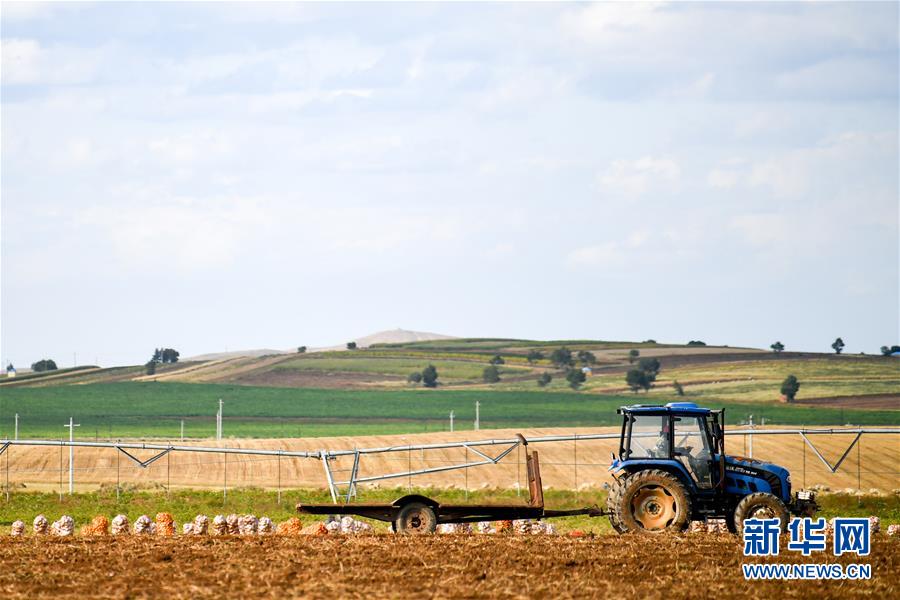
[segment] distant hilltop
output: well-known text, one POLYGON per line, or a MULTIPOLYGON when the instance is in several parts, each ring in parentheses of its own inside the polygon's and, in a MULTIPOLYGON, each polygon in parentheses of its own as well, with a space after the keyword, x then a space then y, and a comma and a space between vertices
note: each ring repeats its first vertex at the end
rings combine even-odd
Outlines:
POLYGON ((457 339, 457 337, 427 332, 411 331, 398 328, 397 329, 378 332, 352 341, 356 341, 359 347, 367 347, 376 344, 391 344, 438 340, 457 339))
MULTIPOLYGON (((457 337, 434 333, 408 330, 398 328, 391 330, 386 330, 349 340, 337 345, 325 347, 310 347, 307 352, 342 350, 346 349, 346 342, 355 341, 358 347, 363 348, 376 344, 393 344, 437 340, 457 339, 457 337)), ((288 350, 264 349, 254 349, 202 354, 185 358, 184 361, 206 361, 219 360, 242 357, 250 357, 254 358, 263 356, 296 353, 296 347, 288 350)))
POLYGON ((193 356, 181 359, 182 362, 195 361, 208 361, 244 357, 252 357, 254 358, 271 355, 286 354, 293 351, 278 350, 274 349, 251 349, 249 350, 243 350, 214 353, 210 353, 193 356))

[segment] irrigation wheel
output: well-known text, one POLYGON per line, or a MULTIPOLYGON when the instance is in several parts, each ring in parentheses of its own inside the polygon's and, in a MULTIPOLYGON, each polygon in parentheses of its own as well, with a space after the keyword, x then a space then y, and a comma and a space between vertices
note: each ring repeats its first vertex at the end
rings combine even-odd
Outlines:
POLYGON ((433 508, 425 504, 418 502, 413 502, 403 506, 400 510, 393 524, 394 531, 398 533, 409 534, 423 534, 432 533, 436 530, 437 520, 436 514, 433 508))

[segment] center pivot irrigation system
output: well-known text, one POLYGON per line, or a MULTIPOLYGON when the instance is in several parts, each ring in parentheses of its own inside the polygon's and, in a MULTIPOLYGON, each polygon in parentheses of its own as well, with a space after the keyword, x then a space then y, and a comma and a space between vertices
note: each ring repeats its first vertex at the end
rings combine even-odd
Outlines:
MULTIPOLYGON (((309 459, 320 461, 332 500, 336 504, 349 502, 357 495, 357 484, 465 469, 495 464, 524 444, 536 444, 618 439, 620 433, 598 433, 533 437, 526 440, 523 436, 458 442, 391 446, 342 450, 295 451, 191 445, 156 444, 151 443, 24 439, 0 440, 0 456, 12 446, 38 446, 68 448, 104 448, 115 449, 140 468, 146 468, 170 453, 207 453, 225 455, 260 456, 309 459), (474 457, 449 465, 364 476, 360 476, 361 461, 368 455, 447 449, 453 448, 470 450, 474 457), (343 470, 333 468, 336 460, 352 456, 352 468, 343 470), (132 452, 149 450, 157 452, 142 461, 132 452), (336 478, 339 473, 350 473, 345 479, 336 478)), ((745 429, 724 431, 726 436, 738 436, 799 435, 831 474, 836 472, 863 435, 900 434, 900 428, 859 428, 803 429, 745 429), (810 435, 854 435, 851 442, 836 462, 832 465, 811 441, 810 435)), ((634 437, 654 435, 634 433, 634 437)))

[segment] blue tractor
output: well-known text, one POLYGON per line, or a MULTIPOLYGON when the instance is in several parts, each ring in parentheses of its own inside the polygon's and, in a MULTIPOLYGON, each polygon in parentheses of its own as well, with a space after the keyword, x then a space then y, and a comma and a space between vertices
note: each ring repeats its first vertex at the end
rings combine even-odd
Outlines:
POLYGON ((639 405, 619 408, 618 412, 623 418, 619 451, 610 468, 616 480, 607 499, 607 512, 613 528, 620 533, 653 533, 684 530, 692 520, 725 519, 731 532, 740 532, 745 519, 779 517, 785 530, 791 515, 813 516, 818 508, 812 491, 800 491, 792 496, 790 473, 783 467, 752 459, 726 455, 724 445, 724 410, 710 410, 684 401, 659 406, 639 405))

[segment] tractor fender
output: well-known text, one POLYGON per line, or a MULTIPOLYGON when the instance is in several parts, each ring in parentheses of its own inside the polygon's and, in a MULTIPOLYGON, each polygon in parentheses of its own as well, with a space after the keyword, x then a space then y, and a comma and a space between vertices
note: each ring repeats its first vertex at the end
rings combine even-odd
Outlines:
POLYGON ((696 493, 696 486, 692 479, 682 464, 679 461, 662 459, 660 460, 640 460, 626 461, 619 465, 628 475, 640 471, 654 469, 662 470, 671 474, 678 478, 681 483, 692 493, 696 493))
POLYGON ((392 503, 392 506, 399 507, 415 502, 421 503, 431 507, 431 508, 436 509, 439 507, 439 503, 431 498, 416 494, 412 494, 401 497, 392 503))

